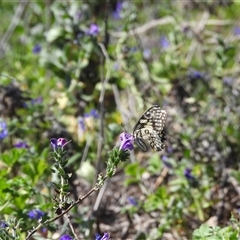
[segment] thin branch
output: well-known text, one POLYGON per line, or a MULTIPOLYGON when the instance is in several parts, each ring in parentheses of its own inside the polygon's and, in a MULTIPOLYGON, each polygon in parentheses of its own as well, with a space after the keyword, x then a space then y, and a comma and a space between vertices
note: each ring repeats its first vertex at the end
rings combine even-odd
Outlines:
POLYGON ((102 51, 104 56, 105 56, 107 69, 106 72, 106 77, 101 82, 102 86, 100 96, 99 98, 100 112, 99 116, 100 120, 100 134, 98 142, 97 155, 97 169, 99 169, 100 159, 103 144, 104 134, 104 103, 103 105, 104 99, 106 86, 109 80, 110 76, 110 69, 108 68, 110 60, 109 61, 109 57, 105 47, 102 43, 99 43, 99 45, 102 51))
POLYGON ((19 23, 19 20, 21 17, 27 4, 28 4, 28 0, 21 0, 16 10, 15 15, 14 15, 10 24, 7 30, 3 36, 0 41, 0 58, 4 56, 5 50, 7 43, 10 39, 16 27, 19 23))
POLYGON ((104 184, 102 188, 101 188, 96 200, 93 208, 93 212, 96 212, 99 206, 105 191, 106 191, 109 181, 109 179, 107 179, 104 184))
POLYGON ((108 67, 109 65, 110 59, 105 47, 102 43, 99 43, 99 45, 102 51, 104 56, 105 56, 106 60, 106 65, 107 67, 106 72, 106 76, 103 82, 100 96, 99 101, 101 103, 103 102, 105 93, 106 86, 110 78, 110 68, 108 67))
MULTIPOLYGON (((176 24, 176 20, 172 17, 170 16, 165 17, 160 19, 153 20, 141 26, 127 32, 122 31, 122 32, 111 31, 110 34, 111 36, 116 38, 120 38, 124 36, 132 36, 136 34, 144 34, 151 29, 156 27, 159 26, 170 24, 176 24)), ((209 19, 206 23, 207 26, 224 26, 233 24, 233 20, 230 19, 226 20, 221 20, 209 19)), ((189 25, 189 21, 188 23, 183 22, 182 25, 186 24, 189 25)))
POLYGON ((71 222, 69 214, 67 212, 66 216, 67 220, 73 234, 77 240, 81 240, 80 239, 77 235, 74 228, 73 227, 72 223, 71 222))
MULTIPOLYGON (((60 214, 53 218, 45 221, 46 222, 40 223, 35 229, 30 232, 29 233, 27 237, 26 236, 26 240, 30 239, 31 236, 39 229, 43 226, 55 221, 60 218, 67 213, 75 206, 81 202, 85 199, 91 194, 94 192, 99 190, 99 187, 96 186, 92 188, 87 194, 83 196, 79 196, 77 201, 76 201, 70 205, 67 209, 60 214)), ((107 177, 106 175, 103 179, 103 181, 105 181, 107 177)))
MULTIPOLYGON (((136 34, 142 34, 151 29, 157 26, 171 24, 175 24, 176 22, 174 18, 169 16, 165 17, 160 19, 154 20, 150 22, 145 24, 140 27, 134 28, 136 29, 131 30, 127 33, 128 36, 132 36, 136 34)), ((114 37, 119 38, 125 35, 126 35, 126 32, 110 32, 110 34, 114 37)))

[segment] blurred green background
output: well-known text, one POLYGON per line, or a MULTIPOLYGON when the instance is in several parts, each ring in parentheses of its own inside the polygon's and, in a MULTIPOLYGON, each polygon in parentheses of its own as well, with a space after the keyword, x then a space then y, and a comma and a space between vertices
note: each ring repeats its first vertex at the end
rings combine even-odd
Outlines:
MULTIPOLYGON (((81 239, 92 239, 95 233, 109 232, 113 239, 211 239, 213 233, 216 238, 224 235, 226 239, 237 239, 240 201, 239 190, 240 133, 239 129, 240 109, 240 54, 240 2, 228 0, 222 1, 139 1, 38 1, 0 2, 0 121, 7 124, 0 126, 0 220, 10 222, 17 227, 20 239, 24 239, 28 230, 38 224, 27 217, 28 210, 41 209, 49 218, 54 216, 53 202, 54 192, 51 183, 55 176, 50 170, 52 162, 49 142, 51 138, 63 137, 72 141, 68 146, 69 163, 66 170, 73 175, 70 180, 71 198, 76 200, 78 196, 86 194, 94 185, 98 173, 104 171, 108 152, 117 144, 119 134, 124 131, 121 122, 130 134, 135 124, 144 111, 156 103, 169 112, 165 126, 166 136, 166 149, 158 154, 151 150, 145 153, 137 146, 131 156, 131 161, 120 166, 115 176, 107 182, 99 197, 94 193, 70 213, 76 230, 81 239), (7 128, 7 135, 2 131, 7 128)), ((42 235, 42 239, 58 239, 62 233, 70 232, 69 228, 62 220, 47 226, 47 233, 42 235)))

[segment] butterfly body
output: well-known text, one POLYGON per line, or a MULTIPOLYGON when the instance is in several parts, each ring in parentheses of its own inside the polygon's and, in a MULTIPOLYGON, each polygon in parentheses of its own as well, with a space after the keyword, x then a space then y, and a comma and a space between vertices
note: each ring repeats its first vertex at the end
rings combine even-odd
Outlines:
POLYGON ((148 150, 148 146, 149 144, 151 148, 156 151, 160 151, 164 149, 165 145, 163 143, 165 139, 165 134, 163 130, 164 126, 167 116, 167 112, 159 107, 158 105, 154 105, 145 112, 140 118, 134 128, 133 133, 134 138, 137 144, 141 147, 143 151, 147 151, 148 150))

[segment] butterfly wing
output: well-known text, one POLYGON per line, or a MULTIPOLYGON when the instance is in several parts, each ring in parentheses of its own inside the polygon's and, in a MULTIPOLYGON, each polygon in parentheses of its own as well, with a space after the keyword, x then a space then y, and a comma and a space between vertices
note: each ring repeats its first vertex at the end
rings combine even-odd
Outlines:
POLYGON ((165 134, 163 131, 164 126, 167 116, 167 112, 159 107, 158 105, 155 105, 150 108, 141 116, 139 120, 135 126, 133 131, 133 135, 137 144, 141 147, 143 151, 147 151, 148 150, 148 146, 149 144, 153 150, 157 151, 161 151, 164 147, 163 141, 165 140, 165 134))

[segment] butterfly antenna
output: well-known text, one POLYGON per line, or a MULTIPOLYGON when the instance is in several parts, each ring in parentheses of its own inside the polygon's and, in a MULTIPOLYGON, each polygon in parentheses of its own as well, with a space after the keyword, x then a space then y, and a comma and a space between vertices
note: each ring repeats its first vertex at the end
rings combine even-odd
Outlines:
POLYGON ((121 125, 125 132, 127 132, 127 131, 123 123, 121 123, 121 125))

